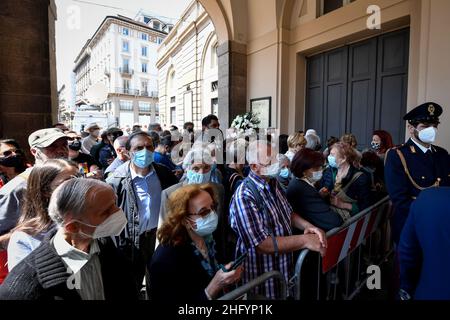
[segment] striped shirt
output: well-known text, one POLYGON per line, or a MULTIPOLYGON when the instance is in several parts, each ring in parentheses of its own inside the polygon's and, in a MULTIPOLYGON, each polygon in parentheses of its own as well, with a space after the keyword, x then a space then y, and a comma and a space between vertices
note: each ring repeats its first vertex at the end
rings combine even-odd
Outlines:
MULTIPOLYGON (((236 256, 240 256, 244 252, 248 253, 247 257, 243 264, 244 269, 243 278, 243 282, 246 283, 267 272, 274 270, 280 271, 284 276, 287 282, 293 270, 293 258, 292 253, 280 254, 276 257, 275 254, 265 254, 257 253, 256 247, 269 237, 272 232, 277 237, 292 236, 291 221, 292 208, 285 197, 278 183, 273 178, 270 183, 271 184, 251 171, 248 177, 255 185, 260 194, 263 201, 259 206, 267 208, 268 217, 263 212, 259 211, 256 199, 249 188, 246 183, 242 183, 238 188, 232 198, 230 205, 230 223, 237 236, 236 256)), ((280 287, 277 281, 271 280, 265 282, 264 286, 260 286, 254 290, 254 294, 263 295, 270 299, 274 299, 278 298, 280 287)))

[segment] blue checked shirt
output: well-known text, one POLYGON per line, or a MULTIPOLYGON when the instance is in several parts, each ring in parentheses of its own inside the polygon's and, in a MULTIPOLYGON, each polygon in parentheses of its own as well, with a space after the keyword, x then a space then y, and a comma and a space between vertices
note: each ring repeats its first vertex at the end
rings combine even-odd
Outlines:
POLYGON ((148 175, 144 177, 137 175, 131 167, 130 167, 133 184, 138 199, 139 219, 139 234, 141 234, 152 229, 157 228, 161 201, 161 196, 162 190, 160 181, 153 167, 148 175))
MULTIPOLYGON (((271 237, 270 232, 272 231, 276 237, 292 236, 291 221, 292 208, 285 197, 278 183, 274 180, 271 185, 263 179, 251 171, 249 177, 255 184, 263 200, 260 206, 264 206, 268 209, 269 217, 259 210, 254 196, 249 188, 243 182, 238 188, 232 198, 230 205, 230 223, 238 238, 236 252, 236 257, 245 252, 249 253, 243 264, 244 269, 243 278, 243 282, 246 283, 269 271, 276 270, 280 271, 284 276, 287 282, 291 275, 293 268, 293 257, 292 253, 283 254, 279 253, 277 258, 274 254, 265 254, 257 253, 256 247, 266 239, 271 237), (272 225, 274 230, 270 230, 272 225)), ((272 279, 265 282, 264 286, 260 286, 255 289, 254 294, 263 295, 270 299, 274 299, 278 298, 280 287, 277 281, 272 279)))

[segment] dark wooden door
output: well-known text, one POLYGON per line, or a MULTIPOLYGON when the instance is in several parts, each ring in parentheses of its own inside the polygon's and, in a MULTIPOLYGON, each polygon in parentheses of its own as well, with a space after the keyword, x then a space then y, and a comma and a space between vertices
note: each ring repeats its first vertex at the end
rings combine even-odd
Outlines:
POLYGON ((409 29, 380 36, 378 42, 377 85, 377 89, 375 127, 386 130, 391 134, 395 144, 399 144, 405 142, 405 123, 402 119, 406 112, 408 76, 409 52, 409 29))
POLYGON ((402 119, 406 109, 409 45, 409 28, 399 31, 390 33, 314 56, 307 59, 306 110, 306 129, 315 128, 324 141, 331 136, 339 137, 345 133, 352 133, 357 136, 359 150, 369 147, 373 130, 382 129, 390 132, 396 144, 404 142, 405 133, 405 125, 402 119))

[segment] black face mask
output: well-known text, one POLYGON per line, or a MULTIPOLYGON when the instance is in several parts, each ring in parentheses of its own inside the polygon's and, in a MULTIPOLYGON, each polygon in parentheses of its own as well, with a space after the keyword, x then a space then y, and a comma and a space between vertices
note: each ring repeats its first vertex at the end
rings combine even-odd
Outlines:
POLYGON ((77 141, 72 142, 74 143, 69 144, 69 148, 74 151, 80 151, 81 149, 81 142, 77 140, 77 141))
POLYGON ((15 156, 5 157, 0 157, 0 165, 4 166, 5 167, 11 167, 18 168, 23 167, 23 157, 20 155, 13 155, 15 156))
POLYGON ((193 128, 189 128, 186 130, 190 133, 194 132, 193 128))

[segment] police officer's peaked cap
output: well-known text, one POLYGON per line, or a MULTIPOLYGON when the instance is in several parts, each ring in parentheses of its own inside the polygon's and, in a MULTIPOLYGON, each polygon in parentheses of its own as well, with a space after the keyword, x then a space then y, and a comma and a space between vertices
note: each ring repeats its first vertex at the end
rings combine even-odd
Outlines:
POLYGON ((443 108, 439 104, 432 102, 428 102, 418 106, 406 114, 403 119, 408 121, 409 123, 428 122, 435 122, 439 121, 439 116, 443 113, 443 108))

